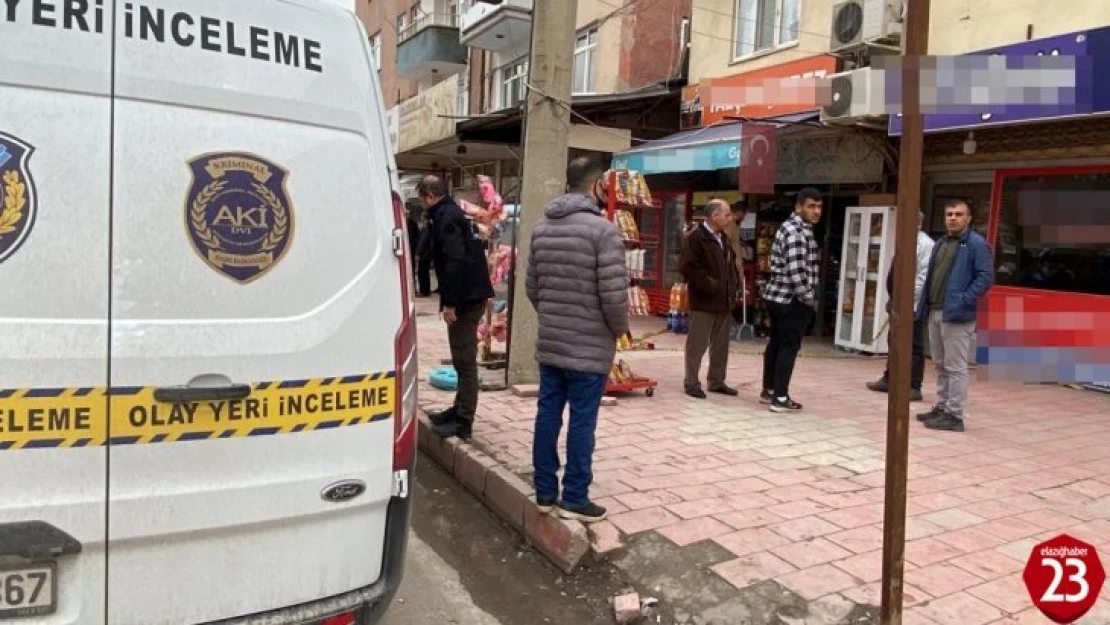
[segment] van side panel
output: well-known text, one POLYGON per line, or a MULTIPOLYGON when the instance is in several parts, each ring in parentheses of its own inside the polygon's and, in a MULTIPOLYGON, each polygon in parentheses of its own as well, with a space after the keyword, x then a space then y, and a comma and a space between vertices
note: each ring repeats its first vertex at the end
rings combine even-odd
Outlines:
POLYGON ((112 447, 109 481, 109 620, 121 623, 195 623, 251 614, 328 597, 370 585, 380 577, 387 506, 392 492, 394 337, 401 320, 400 282, 391 237, 393 226, 389 174, 372 69, 354 16, 325 3, 258 0, 151 0, 134 4, 130 38, 124 21, 117 38, 111 380, 120 393, 112 401, 112 447), (154 391, 191 384, 202 387, 225 383, 252 386, 245 399, 158 400, 154 391), (364 485, 364 492, 328 488, 350 480, 364 485))
POLYGON ((0 526, 25 522, 43 521, 81 542, 81 552, 56 558, 57 612, 24 621, 41 624, 104 622, 106 485, 106 401, 108 343, 110 103, 111 50, 110 21, 102 34, 50 26, 43 15, 36 24, 29 1, 2 9, 0 28, 0 265, 0 453, 0 526))

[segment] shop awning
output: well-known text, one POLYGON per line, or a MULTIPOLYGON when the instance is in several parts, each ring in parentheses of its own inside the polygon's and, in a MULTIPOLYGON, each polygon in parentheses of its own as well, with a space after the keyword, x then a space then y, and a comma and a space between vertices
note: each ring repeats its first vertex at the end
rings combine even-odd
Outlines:
MULTIPOLYGON (((612 168, 636 170, 645 175, 702 171, 736 168, 740 165, 740 144, 743 122, 728 121, 701 128, 684 131, 642 145, 614 156, 612 162, 612 168)), ((780 127, 817 119, 820 113, 813 111, 764 120, 777 123, 780 127)))

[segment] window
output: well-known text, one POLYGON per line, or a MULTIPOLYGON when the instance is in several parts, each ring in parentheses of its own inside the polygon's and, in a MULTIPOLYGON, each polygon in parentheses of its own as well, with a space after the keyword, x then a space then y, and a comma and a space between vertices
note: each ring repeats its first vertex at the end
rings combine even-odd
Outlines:
POLYGON ((574 56, 573 81, 572 94, 584 94, 593 93, 595 86, 595 74, 597 39, 597 27, 591 27, 576 36, 574 56))
POLYGON ((801 0, 737 0, 736 31, 734 57, 740 58, 797 42, 798 38, 801 13, 801 0))
POLYGON ((376 70, 381 71, 381 51, 382 37, 380 31, 368 37, 373 56, 376 70))
POLYGON ((402 39, 407 35, 406 30, 408 23, 408 12, 399 14, 396 21, 398 40, 402 39))
POLYGON ((528 62, 527 57, 522 57, 505 66, 501 70, 502 85, 501 90, 501 104, 502 108, 516 107, 524 103, 527 97, 526 84, 528 69, 528 62))
POLYGON ((463 7, 459 4, 458 0, 449 0, 447 7, 448 7, 448 13, 450 21, 450 25, 453 27, 459 27, 461 22, 461 15, 463 11, 463 7))
POLYGON ((1106 208, 1105 198, 1110 190, 1110 171, 1058 171, 1048 173, 999 172, 997 184, 1002 185, 995 246, 996 284, 1029 288, 1110 296, 1110 209, 1106 208))
POLYGON ((411 8, 410 15, 410 23, 415 24, 418 22, 420 15, 421 10, 419 5, 415 5, 411 8))

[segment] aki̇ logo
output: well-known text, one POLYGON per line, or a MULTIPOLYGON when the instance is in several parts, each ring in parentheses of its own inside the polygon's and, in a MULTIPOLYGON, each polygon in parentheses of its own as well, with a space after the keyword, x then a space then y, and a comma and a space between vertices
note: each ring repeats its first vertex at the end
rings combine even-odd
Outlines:
POLYGON ((186 228, 195 250, 210 267, 241 284, 247 284, 265 275, 283 258, 291 243, 294 223, 293 207, 286 188, 289 173, 285 169, 256 155, 230 152, 202 155, 189 162, 193 180, 186 198, 186 228))
POLYGON ((37 196, 34 185, 28 166, 29 159, 34 150, 32 146, 10 135, 0 132, 0 264, 15 254, 31 233, 37 212, 37 196))

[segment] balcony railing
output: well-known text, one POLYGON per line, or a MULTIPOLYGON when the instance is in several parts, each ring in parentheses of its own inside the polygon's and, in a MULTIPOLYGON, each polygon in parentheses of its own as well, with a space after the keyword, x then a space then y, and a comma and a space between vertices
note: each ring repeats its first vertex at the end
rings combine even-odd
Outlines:
POLYGON ((460 24, 460 19, 457 13, 434 13, 430 14, 424 14, 419 17, 413 22, 401 30, 398 35, 398 44, 403 43, 428 27, 435 26, 458 29, 460 24))

